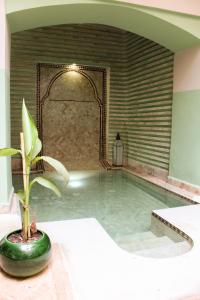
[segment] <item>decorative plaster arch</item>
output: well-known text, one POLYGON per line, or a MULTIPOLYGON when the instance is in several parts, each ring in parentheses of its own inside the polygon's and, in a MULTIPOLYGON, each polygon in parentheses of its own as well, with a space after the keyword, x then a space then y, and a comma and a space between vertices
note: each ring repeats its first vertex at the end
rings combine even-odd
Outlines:
POLYGON ((175 52, 182 49, 196 46, 200 44, 200 21, 197 17, 148 7, 142 7, 122 1, 115 1, 111 0, 107 1, 91 0, 44 0, 46 1, 32 0, 29 1, 25 0, 19 1, 7 0, 7 15, 11 31, 15 32, 39 27, 63 24, 80 23, 90 23, 103 24, 120 28, 135 33, 158 43, 175 52))

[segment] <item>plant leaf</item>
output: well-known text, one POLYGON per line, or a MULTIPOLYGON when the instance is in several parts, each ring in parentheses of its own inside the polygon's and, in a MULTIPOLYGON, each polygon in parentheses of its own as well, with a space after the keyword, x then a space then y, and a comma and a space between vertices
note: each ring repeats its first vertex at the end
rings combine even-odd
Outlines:
POLYGON ((69 180, 69 174, 67 170, 63 164, 57 160, 48 156, 40 156, 42 157, 38 157, 34 160, 34 164, 35 163, 40 160, 43 160, 50 164, 64 179, 67 184, 69 180))
POLYGON ((38 137, 38 132, 33 119, 32 118, 26 107, 24 99, 23 98, 22 113, 22 125, 24 136, 25 152, 27 156, 28 156, 33 149, 34 149, 36 141, 38 137))
POLYGON ((44 177, 39 176, 39 177, 34 178, 31 182, 30 185, 30 189, 32 188, 33 184, 37 182, 38 183, 43 186, 55 192, 55 193, 59 198, 61 195, 61 194, 59 190, 55 184, 51 181, 48 179, 44 177))
POLYGON ((33 160, 40 152, 42 148, 42 144, 39 138, 37 138, 34 146, 32 150, 31 151, 31 160, 33 160))
POLYGON ((15 155, 19 153, 21 153, 21 151, 17 149, 11 148, 4 148, 0 149, 0 156, 10 156, 15 155))

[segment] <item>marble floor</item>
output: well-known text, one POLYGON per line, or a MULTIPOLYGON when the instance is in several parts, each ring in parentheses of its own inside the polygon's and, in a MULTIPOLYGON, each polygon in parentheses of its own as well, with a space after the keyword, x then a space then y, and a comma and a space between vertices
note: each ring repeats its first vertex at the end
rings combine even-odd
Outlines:
POLYGON ((35 299, 42 300, 50 300, 48 299, 57 300, 73 300, 69 276, 67 272, 67 268, 65 268, 64 263, 66 259, 63 259, 63 253, 61 248, 59 244, 54 243, 52 248, 52 258, 48 266, 45 270, 38 274, 32 277, 28 278, 13 278, 0 271, 0 280, 1 284, 0 293, 0 299, 4 300, 8 300, 12 299, 17 300, 31 300, 35 299))
MULTIPOLYGON (((178 227, 191 237, 193 246, 187 253, 174 257, 161 259, 142 257, 127 252, 121 249, 117 245, 105 231, 95 218, 85 219, 39 223, 38 227, 48 233, 51 239, 53 244, 57 244, 62 249, 63 257, 63 265, 68 276, 70 295, 72 300, 134 300, 180 300, 199 299, 200 295, 200 281, 199 277, 200 259, 200 205, 191 205, 189 206, 157 210, 155 213, 166 219, 170 223, 178 227)), ((0 216, 1 235, 19 226, 20 220, 18 215, 5 214, 0 216)), ((52 294, 50 299, 61 299, 52 294)))

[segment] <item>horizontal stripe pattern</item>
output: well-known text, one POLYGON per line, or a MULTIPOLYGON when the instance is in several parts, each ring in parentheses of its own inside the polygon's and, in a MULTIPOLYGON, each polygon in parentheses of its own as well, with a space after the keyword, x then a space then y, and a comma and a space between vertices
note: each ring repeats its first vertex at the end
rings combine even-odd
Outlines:
POLYGON ((115 138, 116 132, 119 131, 124 142, 125 157, 130 159, 156 167, 168 170, 169 166, 169 158, 171 138, 172 97, 173 83, 173 53, 152 41, 127 33, 126 36, 126 43, 127 71, 123 78, 126 82, 125 100, 123 103, 115 98, 110 109, 110 147, 115 138))
POLYGON ((110 68, 110 79, 108 127, 108 158, 112 160, 112 146, 117 132, 120 132, 125 148, 125 157, 168 170, 171 133, 171 119, 173 72, 173 53, 158 44, 137 35, 115 28, 102 25, 87 24, 81 25, 76 24, 72 25, 61 25, 34 29, 12 34, 11 60, 11 134, 13 147, 19 147, 19 133, 21 129, 21 104, 23 96, 32 114, 36 119, 36 63, 46 63, 67 64, 74 63, 95 66, 101 66, 110 68))
POLYGON ((74 63, 86 65, 110 67, 110 108, 112 108, 113 101, 117 100, 123 103, 125 90, 124 82, 121 78, 121 74, 125 74, 126 66, 125 45, 123 41, 126 37, 126 32, 115 28, 99 25, 86 25, 62 25, 35 29, 12 34, 11 69, 11 111, 12 133, 12 145, 16 148, 19 144, 19 139, 18 134, 21 129, 21 123, 20 119, 21 109, 21 99, 24 97, 32 114, 36 119, 36 67, 37 63, 46 63, 67 64, 74 63))

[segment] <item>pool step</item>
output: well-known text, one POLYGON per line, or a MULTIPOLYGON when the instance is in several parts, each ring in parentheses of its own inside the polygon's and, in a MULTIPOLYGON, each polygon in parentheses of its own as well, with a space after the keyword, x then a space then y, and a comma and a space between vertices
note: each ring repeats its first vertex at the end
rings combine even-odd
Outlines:
POLYGON ((132 234, 125 235, 118 238, 116 238, 116 241, 120 243, 123 243, 126 242, 124 243, 128 242, 126 243, 133 242, 140 242, 138 241, 144 242, 142 241, 147 240, 158 237, 151 231, 146 231, 144 232, 140 232, 132 234))
POLYGON ((124 236, 118 239, 117 242, 119 246, 123 249, 136 254, 138 255, 150 257, 167 257, 179 255, 188 251, 191 247, 188 242, 185 241, 177 242, 172 241, 169 237, 165 236, 158 237, 155 235, 150 231, 147 232, 124 236))
POLYGON ((119 243, 122 248, 127 250, 131 252, 133 252, 144 249, 148 249, 158 247, 165 245, 173 244, 175 243, 166 236, 158 237, 155 236, 150 238, 145 239, 141 239, 141 238, 138 240, 134 238, 129 240, 121 241, 119 243))
POLYGON ((147 249, 144 249, 139 251, 135 251, 134 254, 141 256, 147 257, 158 258, 165 258, 177 256, 183 254, 187 252, 191 249, 191 245, 186 241, 181 241, 183 242, 173 242, 173 244, 166 245, 164 246, 147 249))

